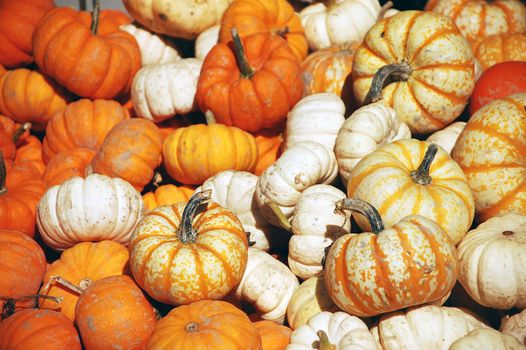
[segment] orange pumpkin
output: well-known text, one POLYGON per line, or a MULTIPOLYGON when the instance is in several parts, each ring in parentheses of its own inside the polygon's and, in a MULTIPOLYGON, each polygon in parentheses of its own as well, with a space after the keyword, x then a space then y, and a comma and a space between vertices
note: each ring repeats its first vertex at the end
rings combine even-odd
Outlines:
POLYGON ((100 11, 98 25, 97 30, 97 34, 104 35, 114 33, 120 31, 120 26, 131 23, 132 19, 125 13, 117 9, 105 9, 100 11))
POLYGON ((15 164, 20 165, 26 164, 31 166, 37 171, 40 176, 43 176, 46 166, 43 161, 42 152, 43 146, 39 139, 36 136, 30 135, 28 137, 18 141, 16 144, 17 148, 16 151, 15 164))
POLYGON ((100 148, 107 134, 118 122, 130 118, 129 111, 117 102, 112 100, 96 100, 82 99, 68 105, 63 111, 52 117, 46 129, 46 135, 43 142, 43 156, 44 162, 48 163, 53 156, 65 150, 81 147, 90 149, 96 151, 100 148))
POLYGON ((266 34, 256 34, 245 37, 241 41, 234 30, 234 42, 233 46, 221 43, 214 46, 205 59, 198 82, 195 98, 200 110, 206 113, 212 113, 217 122, 231 126, 235 126, 247 131, 254 132, 263 129, 282 128, 284 124, 287 114, 301 97, 303 91, 300 66, 299 62, 283 38, 266 34))
POLYGON ((41 175, 42 175, 45 169, 45 165, 42 159, 42 144, 38 138, 29 134, 31 123, 25 123, 22 125, 16 123, 11 119, 4 116, 0 116, 0 150, 3 152, 5 161, 14 161, 15 164, 23 164, 31 166, 41 175))
POLYGON ((0 3, 0 23, 2 23, 0 30, 0 64, 10 68, 26 65, 33 62, 31 37, 35 26, 42 17, 49 11, 55 7, 53 0, 2 0, 0 3))
POLYGON ((290 342, 290 337, 293 330, 288 327, 284 326, 268 320, 262 320, 260 321, 254 322, 254 326, 257 328, 261 338, 263 350, 284 350, 290 342))
POLYGON ((31 309, 18 312, 0 323, 0 349, 11 350, 50 349, 82 350, 80 339, 78 333, 73 324, 73 322, 61 314, 50 310, 45 310, 31 309))
POLYGON ((153 298, 163 303, 172 304, 186 304, 205 299, 221 299, 226 295, 240 282, 246 267, 248 252, 248 240, 242 225, 233 213, 215 203, 209 203, 206 208, 197 215, 197 211, 210 199, 211 191, 195 193, 187 203, 180 203, 169 206, 161 206, 151 211, 139 222, 132 235, 130 242, 130 267, 136 282, 153 298))
MULTIPOLYGON (((34 29, 32 40, 35 61, 39 68, 69 90, 79 96, 93 98, 113 98, 129 91, 134 76, 141 66, 141 59, 139 47, 134 37, 128 33, 119 30, 108 33, 97 33, 97 20, 98 14, 92 17, 90 12, 77 11, 69 7, 59 7, 48 12, 34 29)), ((98 11, 97 5, 94 12, 98 11)))
POLYGON ((474 51, 474 55, 479 61, 483 69, 486 69, 498 63, 508 61, 526 61, 526 34, 522 33, 518 33, 514 34, 502 34, 489 36, 483 39, 474 51))
POLYGON ((257 329, 245 313, 226 301, 216 301, 204 300, 187 305, 180 306, 172 310, 163 318, 159 320, 148 343, 147 349, 151 350, 164 349, 218 349, 241 350, 262 350, 261 339, 257 329))
POLYGON ((79 148, 81 147, 65 150, 54 156, 49 162, 46 167, 42 178, 47 188, 57 185, 59 185, 65 181, 76 176, 85 177, 85 172, 86 168, 93 158, 96 152, 87 148, 79 148))
POLYGON ((179 128, 186 127, 191 125, 186 118, 184 118, 174 117, 156 124, 161 132, 163 140, 163 141, 172 133, 177 129, 179 128))
POLYGON ((275 130, 262 130, 254 135, 258 152, 258 158, 254 174, 259 176, 272 164, 277 160, 280 154, 280 149, 283 139, 281 131, 276 132, 275 130))
POLYGON ((234 0, 223 14, 219 35, 219 43, 227 43, 232 40, 231 33, 232 28, 238 28, 240 36, 243 38, 252 34, 269 34, 284 37, 299 61, 303 60, 307 55, 308 49, 308 44, 305 36, 304 29, 299 17, 295 12, 291 4, 286 0, 234 0))
POLYGON ((170 184, 160 186, 152 192, 149 192, 143 195, 143 199, 147 210, 152 210, 157 207, 163 205, 170 205, 181 202, 187 202, 190 198, 194 192, 194 188, 190 186, 184 185, 178 187, 170 184))
POLYGON ((129 182, 134 188, 140 192, 150 181, 154 174, 154 170, 161 164, 162 158, 162 137, 160 131, 154 123, 146 119, 138 118, 132 118, 120 122, 113 127, 106 137, 100 149, 94 157, 90 165, 94 173, 102 174, 111 177, 119 177, 129 182))
POLYGON ((53 81, 38 71, 33 71, 23 68, 12 70, 0 76, 0 112, 20 123, 31 122, 34 130, 44 130, 50 118, 57 113, 61 112, 66 107, 69 97, 64 89, 60 87, 53 81))
POLYGON ((140 350, 144 349, 153 330, 157 320, 155 311, 143 294, 143 293, 129 276, 120 275, 107 277, 94 282, 81 294, 77 302, 75 312, 75 320, 85 348, 91 350, 107 350, 109 345, 114 348, 133 350, 140 350))
POLYGON ((34 306, 34 299, 22 299, 11 307, 15 310, 5 310, 6 304, 6 298, 19 298, 36 294, 44 276, 46 269, 46 259, 42 248, 31 238, 21 232, 0 229, 0 271, 2 271, 2 276, 0 279, 0 312, 4 312, 15 311, 21 307, 29 308, 34 306))
POLYGON ((45 190, 45 186, 39 174, 33 166, 27 164, 13 165, 4 162, 2 153, 0 153, 0 229, 16 230, 20 231, 29 236, 33 237, 35 232, 36 207, 45 190))
POLYGON ((87 242, 83 242, 78 244, 71 248, 64 250, 60 258, 52 263, 47 270, 45 274, 40 294, 64 298, 61 303, 57 304, 49 300, 40 300, 39 307, 59 311, 71 320, 75 320, 75 309, 79 294, 53 279, 52 276, 59 276, 75 286, 79 285, 81 281, 86 280, 93 282, 108 276, 121 275, 128 272, 129 253, 126 247, 114 241, 102 241, 97 243, 87 242))

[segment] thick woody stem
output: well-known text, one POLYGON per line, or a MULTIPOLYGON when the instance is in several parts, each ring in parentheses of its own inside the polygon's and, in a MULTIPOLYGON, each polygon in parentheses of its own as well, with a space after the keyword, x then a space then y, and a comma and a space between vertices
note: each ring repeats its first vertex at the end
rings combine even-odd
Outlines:
POLYGON ((372 80, 371 86, 364 100, 364 104, 368 104, 376 102, 382 98, 382 92, 384 87, 393 82, 407 81, 412 73, 412 69, 408 62, 389 64, 382 67, 376 72, 372 80))
POLYGON ((392 1, 388 1, 382 6, 378 16, 377 22, 378 21, 382 20, 385 15, 386 12, 393 6, 393 2, 392 1))
POLYGON ((232 28, 231 33, 233 40, 234 47, 234 51, 239 67, 242 77, 249 79, 255 74, 253 70, 248 63, 248 61, 244 52, 244 49, 242 45, 241 40, 238 34, 237 28, 232 28))
POLYGON ((62 276, 51 276, 49 280, 46 284, 42 289, 42 294, 44 294, 48 292, 51 286, 54 282, 58 283, 72 291, 80 295, 84 293, 85 289, 91 285, 92 281, 89 279, 83 279, 79 282, 79 286, 77 286, 61 277, 62 276))
POLYGON ((335 350, 336 348, 336 346, 330 343, 330 342, 327 335, 323 330, 319 330, 316 334, 317 334, 319 338, 319 342, 318 349, 321 350, 335 350))
POLYGON ((61 297, 57 297, 44 295, 40 294, 35 294, 37 295, 32 295, 15 298, 10 297, 6 297, 0 296, 0 300, 4 301, 1 312, 0 320, 6 319, 12 315, 16 310, 16 303, 22 300, 27 299, 47 299, 53 301, 57 303, 61 303, 64 299, 61 297))
POLYGON ((96 35, 98 27, 100 10, 100 0, 94 0, 92 1, 93 7, 92 18, 91 27, 91 31, 92 35, 96 35))
POLYGON ((367 219, 371 227, 373 233, 377 234, 385 229, 380 215, 376 209, 370 204, 362 200, 358 199, 352 199, 346 198, 336 202, 336 206, 335 213, 342 214, 342 212, 345 216, 345 210, 351 210, 356 211, 364 215, 367 219))
POLYGON ((435 144, 430 144, 424 155, 424 157, 420 165, 417 169, 410 172, 410 176, 415 183, 422 185, 429 185, 432 181, 430 174, 429 176, 430 167, 436 155, 438 148, 435 144))
POLYGON ((177 232, 178 237, 182 243, 192 243, 196 241, 197 237, 197 233, 192 224, 197 213, 198 208, 203 204, 210 200, 211 196, 212 190, 206 190, 194 194, 189 200, 185 207, 181 218, 181 222, 177 232))

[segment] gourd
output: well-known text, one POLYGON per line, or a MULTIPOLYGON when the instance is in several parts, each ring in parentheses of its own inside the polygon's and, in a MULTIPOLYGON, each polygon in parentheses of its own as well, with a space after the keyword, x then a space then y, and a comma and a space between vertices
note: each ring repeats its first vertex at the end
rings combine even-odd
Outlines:
POLYGON ((457 121, 453 123, 442 129, 430 135, 426 140, 427 141, 435 144, 441 147, 450 154, 460 134, 465 128, 466 122, 457 121))
POLYGON ((219 35, 220 25, 215 25, 200 33, 195 42, 194 49, 195 53, 195 57, 199 59, 204 60, 212 48, 217 44, 219 35))
POLYGON ((525 349, 526 347, 518 341, 515 337, 501 333, 496 330, 487 328, 480 328, 472 331, 463 337, 457 340, 450 346, 449 350, 465 350, 474 349, 482 347, 489 347, 494 350, 506 350, 525 349))

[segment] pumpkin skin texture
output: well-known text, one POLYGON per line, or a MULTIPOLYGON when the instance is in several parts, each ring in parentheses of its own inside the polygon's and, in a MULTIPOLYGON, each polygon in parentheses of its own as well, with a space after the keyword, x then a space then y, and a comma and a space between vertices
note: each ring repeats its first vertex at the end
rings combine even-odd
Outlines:
POLYGON ((158 128, 153 122, 139 118, 132 118, 120 122, 113 127, 107 135, 101 147, 94 157, 90 165, 93 172, 115 178, 120 178, 128 182, 139 192, 148 184, 153 177, 155 169, 161 164, 162 158, 162 136, 158 128))
MULTIPOLYGON (((18 298, 36 294, 44 276, 46 269, 46 259, 42 248, 31 238, 21 232, 8 230, 0 229, 0 268, 2 272, 2 279, 0 279, 0 297, 18 298)), ((33 307, 34 303, 34 299, 19 300, 15 305, 15 311, 21 307, 33 307)), ((0 311, 3 310, 5 300, 0 299, 0 311)), ((0 344, 2 338, 0 336, 0 344)))
POLYGON ((289 2, 285 0, 235 0, 224 13, 221 22, 221 26, 219 34, 219 43, 227 43, 231 41, 231 28, 237 28, 241 38, 254 34, 265 34, 270 33, 274 36, 283 36, 299 61, 303 60, 307 55, 308 47, 303 27, 301 23, 300 19, 289 2))
POLYGON ((144 205, 141 195, 127 182, 119 178, 112 178, 102 175, 94 174, 88 176, 84 179, 77 177, 67 180, 60 185, 54 186, 48 189, 39 201, 37 209, 37 223, 42 239, 50 248, 59 251, 72 247, 79 242, 90 241, 112 240, 128 246, 133 229, 143 216, 144 205))
POLYGON ((147 350, 176 349, 193 349, 197 350, 214 349, 249 350, 262 350, 261 338, 257 329, 245 313, 229 303, 221 301, 204 300, 174 308, 163 318, 157 322, 153 333, 148 343, 147 350))
POLYGON ((86 168, 96 154, 96 152, 90 149, 79 147, 65 150, 55 155, 48 163, 42 178, 47 188, 61 184, 65 181, 74 177, 79 177, 84 178, 86 168))
POLYGON ((53 0, 31 0, 27 1, 7 0, 3 0, 0 6, 0 22, 3 26, 0 30, 0 64, 10 68, 27 65, 33 61, 31 37, 35 26, 38 22, 47 12, 55 7, 53 0), (24 16, 20 16, 23 12, 24 16))
POLYGON ((428 142, 433 143, 441 147, 450 154, 460 134, 464 130, 466 123, 464 122, 454 122, 445 128, 435 132, 429 136, 426 140, 428 142))
POLYGON ((80 339, 77 331, 72 321, 68 319, 63 315, 55 311, 47 310, 30 309, 20 311, 0 323, 0 348, 9 350, 44 349, 49 350, 82 350, 80 339))
POLYGON ((146 215, 133 232, 130 244, 130 267, 136 282, 152 297, 160 302, 173 305, 186 304, 205 299, 220 299, 230 292, 240 281, 246 268, 248 241, 244 229, 233 213, 213 202, 208 204, 205 211, 201 212, 196 216, 196 208, 210 198, 210 192, 198 192, 191 197, 188 203, 181 203, 158 207, 146 215))
POLYGON ((266 320, 258 321, 253 324, 257 328, 261 338, 263 350, 285 350, 285 349, 289 343, 292 330, 285 326, 279 325, 274 322, 266 320))
POLYGON ((118 30, 108 33, 92 34, 90 28, 92 19, 90 12, 77 11, 68 7, 61 7, 50 11, 45 15, 35 28, 32 39, 35 62, 40 69, 76 95, 93 99, 102 98, 110 99, 129 91, 133 77, 141 65, 140 49, 134 37, 128 33, 118 30))
POLYGON ((407 216, 389 228, 385 230, 377 211, 369 204, 353 199, 337 201, 336 207, 338 211, 352 209, 366 214, 373 227, 373 231, 359 234, 348 234, 340 237, 332 245, 325 259, 325 282, 330 296, 342 310, 356 316, 372 316, 438 300, 451 291, 457 279, 459 266, 455 247, 443 229, 435 222, 425 217, 418 215, 407 216))
POLYGON ((42 152, 43 147, 39 139, 36 136, 30 135, 22 140, 17 142, 17 150, 15 160, 15 165, 22 165, 27 164, 31 166, 42 176, 43 176, 46 166, 43 161, 42 152))
POLYGON ((57 113, 62 112, 65 108, 69 99, 67 93, 53 81, 38 71, 33 71, 23 68, 9 71, 0 76, 0 112, 20 123, 31 122, 34 130, 44 130, 50 118, 57 113))
POLYGON ((144 201, 146 210, 152 210, 158 206, 174 204, 180 202, 187 202, 191 196, 194 192, 194 188, 190 186, 177 186, 170 184, 160 186, 152 192, 145 193, 143 196, 143 201, 144 201))
POLYGON ((441 129, 458 117, 464 109, 473 90, 475 81, 475 66, 473 54, 469 44, 452 21, 446 16, 431 12, 413 11, 403 11, 393 16, 383 20, 372 27, 369 31, 360 47, 356 50, 352 74, 354 96, 360 105, 370 100, 374 102, 381 98, 387 106, 394 108, 401 120, 409 125, 412 133, 425 134, 441 129), (382 88, 383 83, 390 77, 396 81, 382 88))
POLYGON ((254 136, 236 127, 231 127, 221 124, 208 125, 198 124, 178 129, 167 137, 163 144, 163 163, 170 176, 182 184, 201 185, 205 180, 221 171, 229 169, 243 171, 253 172, 257 163, 258 152, 254 136))
POLYGON ((123 275, 117 275, 104 278, 94 282, 80 296, 75 307, 75 318, 84 346, 87 350, 97 350, 107 349, 109 344, 115 348, 121 347, 123 349, 137 350, 144 349, 157 321, 155 311, 143 294, 143 293, 130 277, 123 275))
POLYGON ((475 229, 469 232, 459 245, 458 250, 460 265, 459 281, 470 296, 481 305, 496 309, 526 308, 526 289, 522 282, 526 277, 522 269, 518 267, 526 263, 526 257, 522 253, 526 247, 526 216, 509 213, 499 217, 493 217, 481 224, 475 229))
POLYGON ((452 151, 452 158, 460 165, 466 176, 474 197, 476 213, 481 223, 491 217, 501 215, 513 211, 522 215, 526 214, 526 202, 524 182, 524 170, 521 165, 523 149, 522 144, 526 130, 523 123, 524 111, 523 107, 526 103, 526 93, 521 93, 490 102, 472 115, 463 131, 460 135, 452 151))
MULTIPOLYGON (((217 122, 231 126, 235 126, 250 132, 254 132, 264 129, 272 129, 281 127, 285 121, 287 114, 302 96, 303 88, 301 77, 300 61, 296 58, 284 39, 279 36, 273 36, 266 34, 255 34, 240 39, 239 47, 235 45, 220 43, 213 47, 205 59, 198 82, 196 96, 196 101, 200 110, 205 113, 212 113, 217 122)), ((240 3, 246 0, 235 0, 240 3)), ((248 2, 258 2, 254 0, 248 2)))
POLYGON ((43 159, 47 164, 53 156, 65 150, 82 147, 97 151, 100 147, 109 131, 120 121, 130 118, 129 111, 124 107, 115 101, 98 99, 93 101, 86 99, 82 99, 68 105, 64 111, 53 116, 46 127, 46 135, 43 142, 43 159))
POLYGON ((490 348, 493 350, 516 350, 525 348, 525 346, 518 341, 515 337, 498 332, 497 330, 485 328, 480 328, 472 331, 463 337, 457 340, 450 346, 449 350, 464 350, 475 349, 483 347, 490 348))
POLYGON ((281 152, 281 146, 283 141, 283 137, 281 132, 278 128, 278 131, 272 130, 262 130, 254 134, 255 139, 257 146, 258 154, 258 158, 254 174, 258 176, 262 174, 264 170, 265 170, 278 159, 281 152))
POLYGON ((513 336, 517 339, 522 343, 525 344, 526 338, 526 308, 519 313, 515 314, 511 316, 507 316, 503 317, 499 330, 504 334, 513 336))
POLYGON ((514 34, 508 34, 492 35, 483 39, 474 52, 475 57, 478 59, 483 69, 485 70, 498 63, 510 61, 526 61, 526 34, 522 33, 518 33, 514 34))
POLYGON ((129 253, 126 247, 116 242, 106 240, 99 242, 84 242, 76 244, 74 247, 64 250, 59 259, 52 262, 45 274, 42 287, 39 293, 51 296, 62 297, 63 301, 59 304, 53 302, 48 300, 40 299, 39 308, 51 309, 59 312, 63 314, 71 320, 75 320, 75 309, 79 294, 51 279, 52 276, 60 276, 77 287, 83 279, 93 282, 109 276, 122 275, 129 272, 129 253))
MULTIPOLYGON (((405 139, 389 143, 363 158, 354 168, 347 184, 347 194, 349 198, 361 199, 373 205, 379 212, 387 226, 393 225, 408 215, 421 215, 433 220, 444 228, 454 244, 458 244, 469 229, 473 221, 475 208, 473 196, 467 179, 462 170, 446 151, 435 145, 437 151, 434 157, 424 159, 431 150, 432 144, 414 139, 405 139), (422 163, 428 163, 427 159, 431 161, 427 180, 423 181, 418 169, 422 170, 422 163)), ((364 230, 370 230, 369 224, 362 215, 355 215, 355 219, 364 230)))

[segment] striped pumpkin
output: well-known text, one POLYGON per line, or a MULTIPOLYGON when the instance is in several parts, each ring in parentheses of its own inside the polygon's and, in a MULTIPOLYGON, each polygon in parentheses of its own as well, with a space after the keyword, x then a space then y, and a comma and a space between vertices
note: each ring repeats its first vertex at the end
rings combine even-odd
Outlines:
MULTIPOLYGON (((387 225, 392 226, 408 215, 421 215, 433 220, 443 227, 453 242, 457 244, 467 232, 472 223, 474 215, 474 202, 472 194, 465 176, 461 169, 445 150, 428 142, 414 139, 404 139, 387 144, 362 159, 355 167, 352 172, 348 183, 347 192, 348 197, 363 200, 370 203, 377 209, 387 225), (434 148, 436 155, 432 154, 434 148)), ((364 230, 370 230, 370 226, 365 216, 355 215, 356 220, 364 230)))
POLYGON ((464 130, 460 135, 452 151, 452 158, 460 165, 466 176, 474 197, 476 213, 481 222, 495 216, 499 216, 509 212, 515 212, 526 216, 526 182, 524 174, 525 170, 523 159, 526 152, 524 140, 526 133, 525 113, 526 93, 521 93, 492 101, 475 112, 469 120, 464 130))
POLYGON ((522 33, 511 34, 507 34, 493 35, 486 38, 480 43, 474 52, 475 55, 484 70, 498 63, 508 61, 526 61, 526 34, 522 33))
POLYGON ((366 104, 383 98, 385 104, 395 109, 401 120, 409 125, 412 133, 422 134, 432 132, 444 127, 458 117, 464 109, 473 90, 475 82, 475 66, 473 54, 469 44, 452 21, 446 16, 431 12, 413 11, 404 11, 383 20, 372 27, 356 52, 352 72, 354 94, 358 103, 366 104))
POLYGON ((356 210, 367 216, 371 223, 372 231, 359 234, 348 234, 337 239, 331 247, 326 257, 325 280, 329 295, 342 310, 356 316, 372 316, 404 308, 438 300, 451 291, 457 279, 459 266, 455 248, 445 232, 437 223, 422 216, 416 215, 407 216, 386 230, 377 211, 368 203, 353 199, 345 199, 337 202, 336 207, 339 211, 356 210))

